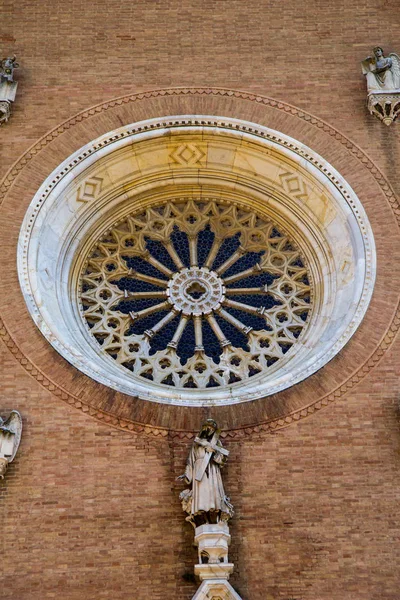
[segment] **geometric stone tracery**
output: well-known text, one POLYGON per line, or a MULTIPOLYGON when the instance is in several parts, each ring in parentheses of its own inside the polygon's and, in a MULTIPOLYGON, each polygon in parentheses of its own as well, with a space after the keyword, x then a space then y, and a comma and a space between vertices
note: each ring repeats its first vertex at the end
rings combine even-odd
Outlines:
POLYGON ((275 224, 245 207, 208 198, 197 199, 189 198, 165 203, 128 216, 114 225, 91 249, 81 276, 81 308, 84 320, 103 351, 135 375, 154 382, 178 388, 207 388, 229 386, 257 375, 281 359, 296 343, 305 327, 312 309, 311 285, 305 261, 296 245, 275 224))

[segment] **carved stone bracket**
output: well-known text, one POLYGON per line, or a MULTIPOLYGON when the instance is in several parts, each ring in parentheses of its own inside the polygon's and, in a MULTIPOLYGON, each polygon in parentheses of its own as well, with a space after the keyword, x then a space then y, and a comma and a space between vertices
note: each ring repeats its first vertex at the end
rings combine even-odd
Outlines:
POLYGON ((369 112, 383 122, 387 126, 391 125, 396 119, 400 113, 400 90, 396 90, 392 91, 383 91, 371 92, 368 96, 367 105, 369 112))
POLYGON ((223 579, 216 579, 211 581, 203 581, 192 600, 241 600, 241 598, 234 589, 229 583, 229 582, 223 579))
POLYGON ((233 571, 234 565, 228 561, 228 546, 231 540, 228 524, 222 521, 216 524, 205 524, 195 529, 195 538, 194 543, 198 548, 199 564, 195 565, 195 574, 199 577, 201 581, 207 580, 220 579, 228 580, 230 575, 233 571))
POLYGON ((11 104, 15 100, 18 83, 13 81, 11 82, 7 81, 3 81, 0 85, 0 125, 4 122, 8 122, 11 112, 11 104))

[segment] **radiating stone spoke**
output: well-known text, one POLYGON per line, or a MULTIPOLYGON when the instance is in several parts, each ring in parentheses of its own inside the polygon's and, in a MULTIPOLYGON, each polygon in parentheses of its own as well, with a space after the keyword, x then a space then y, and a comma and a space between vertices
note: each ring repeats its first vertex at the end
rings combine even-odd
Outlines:
POLYGON ((249 327, 222 308, 218 309, 218 314, 223 317, 223 318, 234 326, 240 331, 246 335, 253 329, 250 325, 249 327))
POLYGON ((127 298, 142 299, 161 298, 166 297, 167 292, 165 290, 159 291, 155 291, 133 292, 125 289, 124 292, 124 297, 127 298))
POLYGON ((189 320, 189 317, 182 315, 179 323, 174 335, 172 339, 168 344, 168 347, 176 349, 181 338, 185 328, 189 320))
POLYGON ((215 270, 219 275, 221 275, 227 270, 237 261, 244 255, 245 251, 243 248, 239 247, 226 261, 215 270))
POLYGON ((217 255, 218 251, 220 247, 221 240, 216 237, 215 237, 210 251, 204 264, 204 266, 210 269, 211 269, 213 263, 217 255))
POLYGON ((172 242, 169 242, 165 244, 166 251, 167 250, 171 257, 173 261, 177 266, 180 269, 184 268, 184 265, 181 259, 177 253, 174 247, 172 242))
POLYGON ((196 315, 196 316, 193 317, 194 321, 195 341, 195 350, 198 351, 203 351, 204 349, 203 343, 202 328, 202 317, 196 315))
POLYGON ((230 342, 225 336, 217 322, 213 314, 209 314, 205 316, 222 347, 224 347, 230 345, 230 342))
POLYGON ((265 294, 268 290, 268 286, 267 285, 257 288, 226 288, 226 294, 233 295, 256 295, 265 294))
POLYGON ((137 271, 130 270, 129 275, 133 278, 161 287, 165 287, 165 289, 168 285, 168 281, 160 279, 156 277, 150 276, 137 271))
MULTIPOLYGON (((177 314, 175 310, 172 310, 168 313, 149 330, 144 331, 144 335, 150 338, 151 338, 159 331, 168 324, 171 320, 175 318, 176 314, 177 314)), ((166 305, 169 303, 165 303, 166 305)))
POLYGON ((146 255, 146 260, 161 272, 170 277, 171 276, 173 275, 173 272, 161 262, 156 259, 148 252, 146 255))
POLYGON ((129 313, 132 319, 133 320, 137 320, 159 311, 163 310, 168 307, 169 307, 169 303, 170 302, 166 301, 165 302, 149 307, 137 312, 131 311, 129 313))
POLYGON ((225 301, 225 305, 229 306, 229 307, 237 309, 253 314, 264 314, 265 310, 266 310, 265 307, 255 307, 241 302, 233 301, 235 300, 226 299, 225 301))
POLYGON ((260 266, 258 262, 257 264, 250 268, 233 275, 228 277, 223 278, 224 282, 225 285, 236 282, 237 281, 244 278, 263 272, 263 270, 261 266, 260 266))

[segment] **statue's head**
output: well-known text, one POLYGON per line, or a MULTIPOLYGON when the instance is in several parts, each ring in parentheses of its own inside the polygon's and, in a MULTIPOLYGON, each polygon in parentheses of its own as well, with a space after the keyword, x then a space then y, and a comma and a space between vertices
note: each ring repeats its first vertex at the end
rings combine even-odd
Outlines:
POLYGON ((373 51, 374 51, 375 57, 378 59, 384 56, 383 51, 384 50, 380 47, 375 47, 373 51))
POLYGON ((218 428, 216 421, 210 418, 205 421, 202 426, 200 434, 202 435, 206 435, 207 437, 213 435, 218 428))

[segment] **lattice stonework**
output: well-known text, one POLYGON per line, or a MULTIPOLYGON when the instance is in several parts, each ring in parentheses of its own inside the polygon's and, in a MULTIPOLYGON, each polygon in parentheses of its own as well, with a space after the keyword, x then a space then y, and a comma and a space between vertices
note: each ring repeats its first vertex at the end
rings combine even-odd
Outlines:
POLYGON ((233 385, 271 367, 296 345, 308 320, 312 306, 310 281, 305 261, 295 243, 273 223, 241 206, 229 205, 213 199, 182 199, 130 215, 117 223, 92 247, 82 273, 80 289, 82 315, 91 333, 103 350, 118 363, 142 378, 177 388, 208 388, 233 385))

